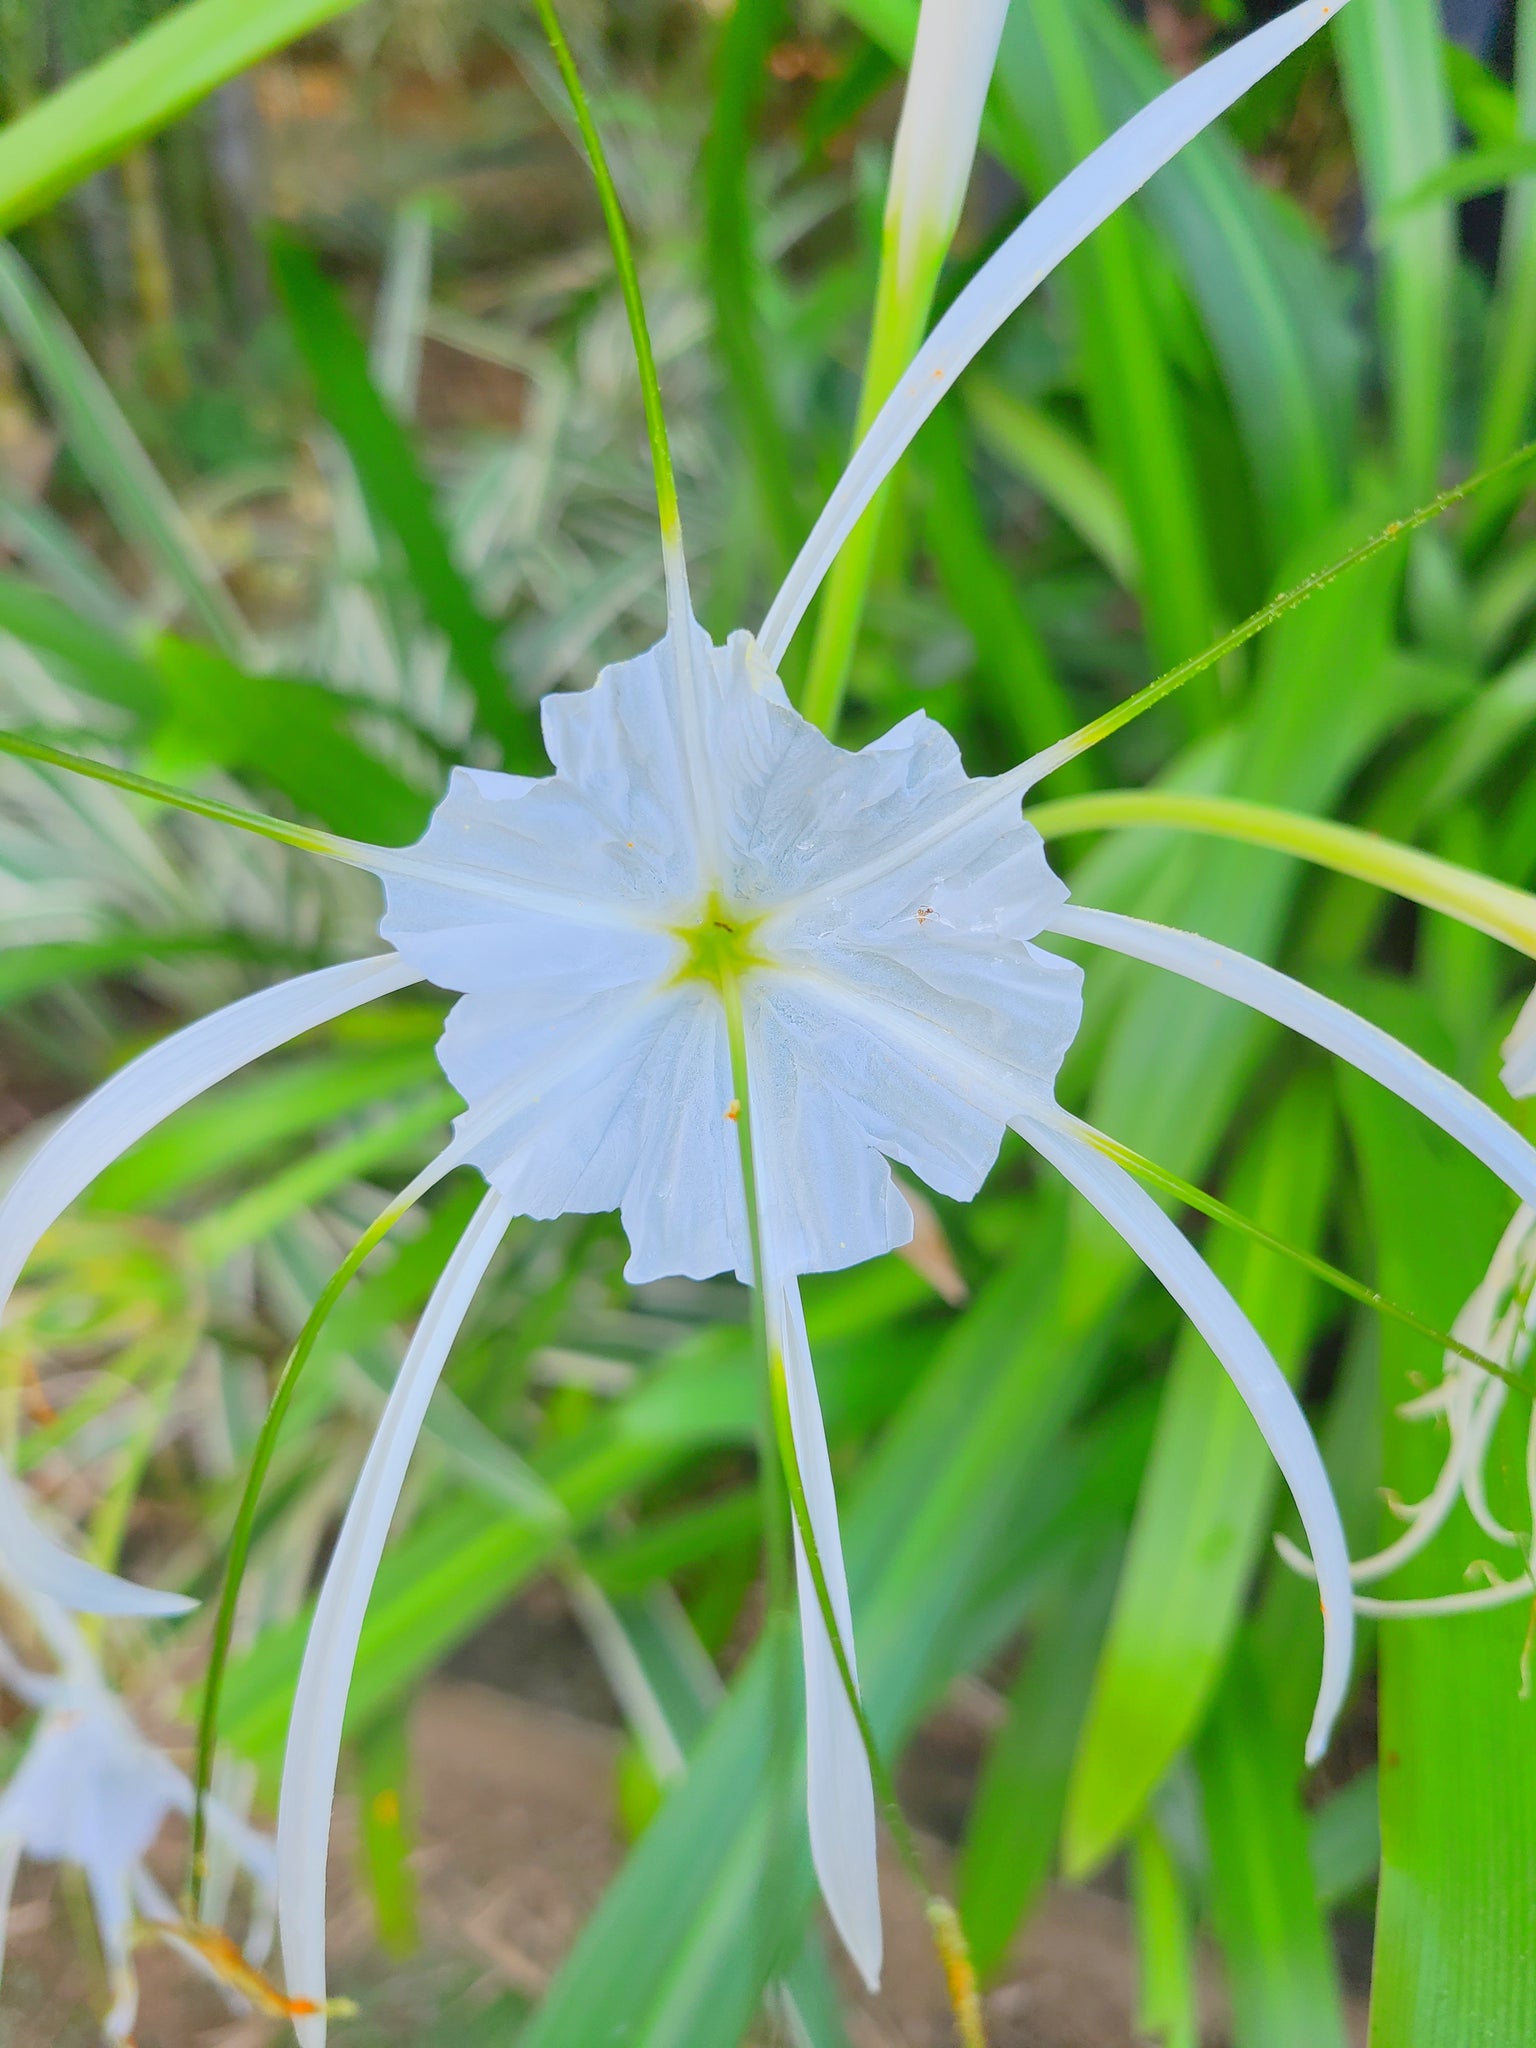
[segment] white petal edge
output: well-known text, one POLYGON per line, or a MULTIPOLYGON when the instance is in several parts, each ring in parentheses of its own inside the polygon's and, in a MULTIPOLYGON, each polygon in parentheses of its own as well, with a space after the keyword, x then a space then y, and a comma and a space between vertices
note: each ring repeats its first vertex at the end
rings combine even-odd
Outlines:
POLYGON ((29 1512, 21 1484, 0 1459, 0 1556, 4 1557, 6 1576, 17 1582, 27 1594, 43 1596, 77 1612, 112 1616, 167 1617, 188 1612, 198 1603, 182 1595, 138 1586, 111 1574, 72 1554, 37 1525, 29 1512))
POLYGON ((910 442, 971 359, 1052 270, 1156 172, 1246 92, 1340 11, 1347 0, 1305 0, 1174 84, 1135 115, 1056 186, 986 264, 940 320, 879 412, 835 488, 771 607, 757 640, 771 668, 777 670, 794 631, 842 544, 910 442))
POLYGON ((1312 1764, 1323 1754, 1349 1684, 1353 1637, 1353 1597, 1347 1544, 1328 1476, 1306 1418, 1289 1384, 1242 1310, 1189 1242, 1138 1182, 1076 1133, 1086 1128, 1062 1111, 1055 1118, 1018 1118, 1014 1127, 1097 1209, 1163 1284, 1208 1343, 1251 1411, 1293 1495, 1316 1565, 1324 1623, 1323 1669, 1319 1694, 1306 1746, 1306 1760, 1312 1764))
MULTIPOLYGON (((294 1698, 280 1789, 277 1835, 278 1920, 288 1994, 323 2005, 325 1998, 325 1893, 330 1820, 347 1698, 367 1604, 422 1421, 447 1356, 513 1212, 494 1191, 481 1202, 440 1277, 417 1326, 359 1478, 319 1597, 294 1698)), ((294 2020, 301 2048, 324 2048, 327 2029, 323 2012, 294 2020)))
MULTIPOLYGON (((813 1862, 822 1894, 837 1932, 870 1992, 878 1991, 883 1963, 883 1935, 879 1894, 875 1801, 867 1756, 843 1683, 797 1525, 794 1538, 806 1697, 808 1828, 813 1862)), ((792 1431, 812 1531, 849 1667, 857 1683, 852 1622, 832 1472, 797 1280, 775 1276, 767 1279, 768 1333, 783 1357, 792 1431)))
POLYGON ((1157 965, 1237 1000, 1287 1026, 1368 1074, 1422 1113, 1479 1159, 1526 1203, 1536 1206, 1536 1150, 1493 1110, 1429 1062, 1347 1008, 1264 963, 1201 936, 1124 915, 1073 904, 1053 915, 1051 930, 1157 965))

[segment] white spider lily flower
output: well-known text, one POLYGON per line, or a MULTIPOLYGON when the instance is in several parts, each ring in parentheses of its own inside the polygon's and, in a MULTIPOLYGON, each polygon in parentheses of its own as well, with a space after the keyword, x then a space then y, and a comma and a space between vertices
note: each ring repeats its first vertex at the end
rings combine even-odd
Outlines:
MULTIPOLYGON (((7 1284, 38 1233, 108 1159, 171 1109, 256 1055, 356 1004, 423 978, 458 993, 440 1058, 467 1101, 452 1145, 416 1186, 469 1159, 491 1187, 420 1320, 348 1511, 311 1630, 291 1725, 279 1820, 280 1917, 290 1985, 303 2001, 323 2002, 325 1847, 348 1684, 370 1588, 431 1389, 510 1217, 618 1208, 631 1242, 630 1277, 734 1271, 761 1284, 772 1347, 783 1361, 797 1458, 842 1651, 855 1665, 833 1490, 799 1301, 799 1275, 864 1260, 905 1241, 912 1217, 891 1182, 890 1160, 956 1198, 974 1193, 1011 1124, 1105 1215, 1194 1320, 1248 1401, 1298 1502, 1325 1608, 1323 1675, 1306 1754, 1319 1755, 1348 1686, 1353 1596, 1347 1552, 1324 1468, 1296 1398, 1245 1317, 1164 1212, 1053 1102, 1053 1080, 1078 1020, 1078 972, 1037 943, 1052 931, 1139 957, 1264 1010, 1383 1081, 1489 1163, 1525 1201, 1536 1204, 1536 1153, 1494 1113, 1394 1041, 1284 975, 1198 937, 1068 905, 1018 804, 1050 755, 991 780, 967 780, 949 738, 920 715, 857 754, 839 749, 789 707, 776 676, 779 657, 834 554, 956 373, 1057 262, 1190 139, 1338 10, 1326 0, 1306 0, 1164 92, 1061 183, 959 296, 873 423, 758 634, 714 647, 692 620, 673 530, 668 529, 669 634, 652 652, 607 670, 590 692, 545 701, 550 778, 459 770, 420 847, 397 851, 326 842, 385 883, 389 952, 255 996, 169 1040, 109 1082, 33 1160, 0 1211, 7 1284), (761 1242, 754 1259, 736 1127, 748 1107, 761 1242), (733 1057, 741 1049, 747 1103, 738 1102, 733 1057)), ((866 1759, 801 1553, 811 1844, 823 1896, 857 1964, 872 1984, 881 1964, 873 1805, 866 1759)), ((298 2021, 304 2048, 319 2048, 326 2029, 320 2013, 298 2021)))
MULTIPOLYGON (((23 1757, 0 1795, 0 1964, 4 1955, 4 1926, 21 1858, 74 1867, 86 1882, 112 1996, 101 2034, 108 2044, 130 2043, 139 1999, 131 1952, 141 1925, 171 1935, 181 1918, 148 1868, 146 1857, 170 1814, 190 1815, 194 1792, 185 1774, 137 1728, 61 1607, 33 1596, 25 1601, 60 1668, 46 1674, 26 1667, 0 1642, 0 1682, 39 1715, 23 1757)), ((250 1878, 255 1902, 248 1953, 257 1961, 271 1940, 276 1863, 273 1845, 217 1800, 208 1808, 210 1833, 250 1878)))
POLYGON ((73 1555, 38 1525, 21 1484, 0 1457, 0 1556, 7 1572, 30 1595, 50 1599, 73 1611, 113 1616, 167 1616, 185 1612, 197 1603, 177 1594, 138 1587, 73 1555))
POLYGON ((893 149, 884 225, 895 246, 898 290, 909 294, 918 280, 940 264, 958 225, 975 157, 984 105, 1007 12, 1008 0, 923 0, 902 108, 893 149))

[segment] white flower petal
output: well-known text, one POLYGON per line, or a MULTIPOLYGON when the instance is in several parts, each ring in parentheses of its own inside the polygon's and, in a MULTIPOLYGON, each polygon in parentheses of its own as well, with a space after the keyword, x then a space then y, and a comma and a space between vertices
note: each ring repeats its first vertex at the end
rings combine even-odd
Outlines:
POLYGON ((1527 999, 1502 1049, 1504 1058, 1502 1077, 1505 1087, 1515 1097, 1526 1097, 1536 1093, 1536 989, 1527 999))
POLYGON ((7 1573, 25 1592, 46 1597, 73 1611, 118 1616, 171 1616, 189 1611, 197 1602, 178 1594, 141 1587, 106 1572, 67 1551, 32 1520, 21 1486, 0 1458, 0 1551, 7 1573))
POLYGON ((1123 1170, 1076 1135, 1075 1121, 1059 1111, 1055 1120, 1020 1119, 1016 1127, 1113 1226, 1183 1308, 1228 1373, 1254 1417, 1294 1497, 1315 1561, 1324 1618, 1324 1648, 1321 1687, 1305 1750, 1311 1763, 1323 1753, 1348 1687, 1353 1639, 1351 1575, 1347 1546, 1328 1477, 1303 1411, 1280 1369, 1236 1302, 1150 1195, 1123 1170))
POLYGON ((107 1883, 87 1872, 87 1877, 104 1966, 112 2002, 102 2022, 102 2039, 131 2048, 139 2000, 139 1989, 132 1961, 133 1908, 128 1874, 107 1883))
POLYGON ((22 1844, 15 1835, 0 1835, 0 1983, 2 1983, 7 1944, 8 1923, 14 1886, 22 1852, 22 1844))
MULTIPOLYGON (((878 1882, 874 1794, 867 1757, 844 1687, 797 1526, 794 1539, 806 1693, 808 1829, 819 1885, 836 1929, 871 1993, 879 1988, 884 1948, 878 1882)), ((794 1441, 811 1528, 850 1669, 857 1678, 851 1615, 830 1463, 797 1283, 791 1278, 769 1280, 768 1313, 770 1337, 783 1356, 794 1441)))
POLYGON ((98 1173, 168 1115, 254 1059, 360 1005, 418 980, 420 972, 392 953, 323 969, 248 996, 168 1037, 119 1071, 87 1098, 28 1159, 0 1202, 0 1305, 7 1299, 36 1243, 98 1173))
MULTIPOLYGON (((511 1216, 508 1204, 494 1191, 482 1202, 451 1257, 418 1323, 361 1473, 317 1603, 293 1704, 281 1783, 277 1836, 278 1910, 285 1975, 290 1995, 323 2004, 325 1997, 325 1882, 331 1811, 347 1698, 368 1600, 420 1427, 448 1353, 511 1216)), ((318 2013, 294 2022, 302 2048, 324 2048, 327 2021, 318 2013)))
POLYGON ((758 636, 767 662, 776 668, 800 620, 844 541, 923 423, 984 343, 1061 261, 1180 150, 1343 7, 1346 0, 1304 0, 1168 88, 1124 125, 1058 184, 974 277, 936 326, 862 440, 791 570, 758 636))
POLYGON ((1382 1030, 1275 969, 1204 937, 1119 914, 1071 904, 1055 916, 1052 929, 1163 967, 1231 997, 1299 1032, 1368 1074, 1416 1108, 1475 1155, 1526 1203, 1536 1204, 1536 1151, 1504 1120, 1464 1088, 1382 1030))

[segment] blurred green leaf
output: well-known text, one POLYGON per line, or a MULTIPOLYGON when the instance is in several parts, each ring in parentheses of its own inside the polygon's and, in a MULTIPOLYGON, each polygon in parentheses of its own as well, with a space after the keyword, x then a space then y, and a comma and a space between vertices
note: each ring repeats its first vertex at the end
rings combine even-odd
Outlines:
POLYGON ((356 0, 184 0, 135 38, 0 130, 0 229, 10 230, 139 140, 159 130, 220 85, 356 4, 356 0))
POLYGON ((1298 1759, 1288 1731, 1277 1726, 1270 1713, 1262 1671, 1245 1638, 1240 1637, 1198 1751, 1210 1869, 1211 1908, 1233 2005, 1233 2048, 1344 2048, 1346 2032, 1334 1959, 1314 1885, 1306 1825, 1296 1789, 1298 1759))
POLYGON ((1415 499, 1433 491, 1445 441, 1455 260, 1455 221, 1449 201, 1444 198, 1403 217, 1392 214, 1397 202, 1447 165, 1452 153, 1450 102, 1443 68, 1439 11, 1434 0, 1400 0, 1388 13, 1375 7, 1345 8, 1334 31, 1354 140, 1379 245, 1378 324, 1387 370, 1399 476, 1415 499))
POLYGON ((467 578, 454 560, 429 488, 403 427, 371 381, 366 349, 335 287, 328 281, 311 251, 287 233, 273 229, 269 241, 273 271, 298 346, 313 383, 320 409, 345 446, 374 517, 398 541, 424 613, 447 638, 455 667, 474 694, 480 726, 502 744, 506 767, 537 771, 546 767, 528 716, 514 702, 497 651, 497 630, 482 610, 467 578))
POLYGON ((1028 1650, 1009 1695, 1007 1717, 992 1744, 973 1796, 955 1882, 958 1907, 978 1972, 987 1980, 1001 1967, 1013 1938, 1050 1874, 1066 1796, 1068 1776, 1118 1572, 1119 1541, 1081 1558, 1037 1618, 1028 1650))
POLYGON ((411 1955, 420 1944, 415 1875, 410 1859, 414 1841, 412 1775, 407 1708, 381 1717, 355 1745, 361 1828, 362 1869, 372 1901, 377 1939, 388 1954, 396 1958, 411 1955))

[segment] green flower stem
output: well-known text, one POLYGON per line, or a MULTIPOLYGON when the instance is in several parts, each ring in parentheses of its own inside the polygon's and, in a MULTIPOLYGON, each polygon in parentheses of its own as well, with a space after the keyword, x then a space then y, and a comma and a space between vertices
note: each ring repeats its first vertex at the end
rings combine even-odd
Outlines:
POLYGON ((1369 539, 1266 603, 1201 653, 1181 662, 1125 701, 1044 751, 1031 764, 1034 782, 1071 761, 1171 695, 1348 572, 1362 566, 1442 515, 1445 511, 1527 464, 1536 454, 1536 443, 1532 443, 1444 492, 1399 520, 1394 520, 1369 539))
MULTIPOLYGON (((839 722, 858 632, 862 620, 890 486, 888 481, 876 494, 844 544, 829 573, 818 610, 815 633, 801 705, 803 715, 831 735, 839 722)), ((900 275, 899 236, 888 227, 883 237, 875 309, 853 440, 855 449, 923 340, 944 253, 943 245, 924 251, 904 284, 900 275)))
POLYGON ((664 552, 670 561, 681 556, 681 527, 679 505, 658 377, 631 241, 606 154, 570 49, 551 0, 534 0, 570 100, 596 184, 628 318, 639 372, 647 433, 651 450, 664 552))
POLYGON ((792 1513, 843 1688, 864 1749, 875 1791, 899 1856, 922 1899, 946 1981, 962 2048, 986 2048, 977 1980, 966 1940, 954 1907, 931 1891, 915 1840, 865 1710, 830 1594, 809 1510, 794 1440, 782 1350, 772 1336, 766 1311, 760 1211, 749 1107, 749 1078, 739 978, 726 972, 718 978, 726 1015, 734 1098, 728 1113, 737 1126, 753 1272, 753 1336, 763 1362, 768 1416, 764 1454, 765 1521, 770 1510, 766 1495, 773 1495, 770 1542, 783 1559, 783 1495, 772 1474, 775 1448, 792 1513))
POLYGON ((291 847, 366 868, 378 850, 334 834, 221 803, 116 767, 10 732, 0 731, 0 753, 57 768, 214 822, 224 824, 291 847))
POLYGON ((1529 956, 1536 957, 1536 899, 1530 893, 1368 831, 1240 799, 1156 789, 1101 792, 1044 803, 1023 813, 1045 838, 1106 829, 1169 827, 1264 847, 1295 856, 1377 886, 1454 917, 1529 956))
POLYGON ((297 1385, 329 1318, 353 1276, 411 1205, 416 1191, 409 1190, 384 1209, 353 1246, 318 1297, 284 1365, 254 1451, 234 1523, 205 1678, 198 1729, 189 1890, 189 1918, 200 1923, 206 1874, 207 1802, 217 1748, 219 1711, 239 1598, 248 1561, 260 1493, 297 1385))
POLYGON ((1471 1347, 1452 1334, 1439 1329, 1333 1265, 1284 1241, 1209 1193, 1116 1140, 1085 1128, 1080 1133, 1088 1144, 1151 1185, 1177 1198, 1181 1203, 1241 1233, 1275 1253, 1286 1258, 1342 1294, 1401 1323, 1432 1342, 1440 1351, 1449 1351, 1502 1381, 1529 1400, 1536 1391, 1528 1378, 1471 1347))

